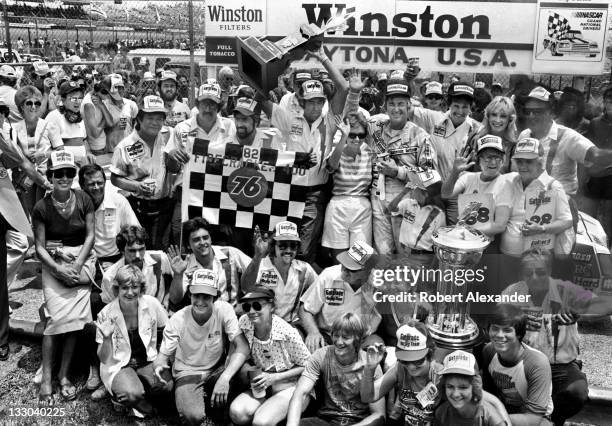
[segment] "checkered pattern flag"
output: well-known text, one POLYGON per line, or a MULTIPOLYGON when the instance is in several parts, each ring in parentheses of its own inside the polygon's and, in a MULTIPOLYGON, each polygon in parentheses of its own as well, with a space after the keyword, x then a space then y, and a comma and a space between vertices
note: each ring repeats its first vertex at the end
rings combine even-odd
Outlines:
POLYGON ((571 27, 567 19, 556 13, 550 13, 548 20, 548 34, 550 38, 558 39, 565 35, 571 28, 571 27))
POLYGON ((212 224, 252 229, 257 225, 263 230, 273 231, 277 222, 289 220, 297 223, 302 219, 307 188, 307 174, 306 165, 309 161, 309 153, 282 151, 265 148, 255 149, 237 144, 209 145, 209 141, 195 138, 190 160, 186 165, 183 180, 182 217, 183 221, 196 217, 202 217, 212 224))

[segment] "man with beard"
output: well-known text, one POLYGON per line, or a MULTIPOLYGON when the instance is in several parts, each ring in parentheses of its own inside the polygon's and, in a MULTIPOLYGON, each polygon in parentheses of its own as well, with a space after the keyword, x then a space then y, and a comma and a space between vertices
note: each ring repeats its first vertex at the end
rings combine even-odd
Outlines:
POLYGON ((331 342, 332 324, 346 312, 353 312, 358 314, 368 329, 364 337, 374 333, 381 321, 381 316, 377 310, 371 294, 372 288, 367 281, 375 260, 375 250, 363 241, 356 241, 348 250, 339 254, 336 258, 340 264, 324 269, 316 280, 302 296, 299 314, 301 325, 307 333, 305 343, 311 353, 331 342))
POLYGON ((236 127, 233 121, 218 114, 222 105, 220 85, 214 83, 200 85, 197 98, 197 107, 198 113, 189 119, 177 124, 174 130, 175 138, 165 147, 164 151, 167 155, 167 168, 170 173, 177 173, 175 180, 176 184, 174 197, 175 206, 172 218, 172 236, 174 243, 178 244, 180 240, 181 224, 182 172, 183 165, 189 160, 194 138, 209 140, 211 144, 225 143, 233 140, 236 134, 236 127))
POLYGON ((112 121, 108 122, 105 130, 106 134, 106 145, 108 152, 113 152, 118 143, 130 134, 133 128, 133 121, 138 113, 138 107, 135 102, 124 97, 125 93, 125 85, 122 77, 118 74, 109 74, 100 81, 100 93, 105 96, 109 96, 102 101, 110 114, 112 121))
POLYGON ((122 227, 116 238, 116 245, 122 257, 105 271, 102 280, 102 292, 101 299, 106 305, 115 299, 112 288, 116 273, 123 265, 135 265, 141 270, 145 278, 145 294, 155 297, 163 304, 166 297, 166 287, 165 282, 168 276, 172 277, 173 273, 168 256, 164 253, 160 251, 146 250, 146 242, 147 236, 144 228, 137 226, 130 225, 122 227))
POLYGON ((272 239, 269 244, 266 233, 263 237, 258 227, 256 227, 254 236, 255 246, 255 254, 245 273, 241 282, 241 287, 244 293, 255 291, 264 287, 273 290, 275 295, 275 313, 289 324, 296 325, 299 321, 299 304, 301 296, 317 278, 317 274, 308 263, 295 259, 299 250, 300 240, 296 224, 287 221, 277 223, 272 239))
POLYGON ((178 248, 174 246, 170 247, 169 253, 174 274, 174 278, 170 287, 169 298, 172 310, 176 311, 190 304, 190 296, 188 290, 194 271, 201 268, 209 269, 215 272, 215 284, 219 291, 219 298, 236 308, 240 290, 240 280, 251 261, 251 258, 238 249, 230 246, 223 246, 213 245, 208 222, 202 218, 193 218, 183 224, 183 243, 186 250, 189 254, 183 259, 178 248))
POLYGON ((179 123, 189 118, 191 114, 189 108, 181 102, 177 100, 178 92, 177 74, 171 71, 162 71, 158 84, 159 93, 164 102, 164 105, 166 109, 166 118, 165 125, 174 128, 179 123))

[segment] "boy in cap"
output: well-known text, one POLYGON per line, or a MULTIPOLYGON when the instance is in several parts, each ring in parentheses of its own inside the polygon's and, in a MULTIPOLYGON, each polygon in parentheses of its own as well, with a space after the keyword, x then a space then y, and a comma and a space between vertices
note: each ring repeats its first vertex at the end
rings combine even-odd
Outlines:
POLYGON ((163 70, 158 82, 158 86, 160 97, 164 100, 164 104, 166 109, 166 118, 165 125, 169 127, 174 128, 179 123, 190 118, 191 112, 188 106, 177 100, 178 90, 177 75, 172 71, 163 70))
POLYGON ((181 223, 180 209, 182 194, 182 181, 183 165, 189 160, 193 147, 193 143, 196 138, 209 140, 211 144, 224 144, 234 140, 236 133, 236 128, 234 121, 219 114, 222 106, 221 89, 217 83, 212 82, 201 85, 198 90, 197 98, 197 114, 193 114, 189 119, 177 124, 173 131, 175 136, 165 148, 164 151, 167 155, 167 166, 169 171, 176 174, 174 181, 174 193, 175 207, 172 217, 172 235, 174 243, 178 244, 180 239, 181 223))
POLYGON ((162 382, 166 383, 162 373, 169 368, 172 359, 172 375, 175 382, 175 399, 180 418, 185 423, 191 425, 199 425, 212 419, 226 423, 223 414, 230 399, 230 382, 249 356, 250 350, 247 341, 238 326, 238 321, 233 308, 229 303, 219 300, 216 273, 209 269, 198 269, 194 273, 188 289, 191 296, 191 305, 184 308, 174 314, 167 323, 158 356, 154 362, 155 373, 162 382), (232 353, 228 354, 230 342, 235 349, 232 353))
POLYGON ((369 329, 366 336, 374 333, 381 321, 381 317, 376 308, 371 295, 372 288, 366 284, 375 260, 375 250, 363 241, 356 241, 348 250, 339 254, 336 258, 340 264, 324 269, 316 280, 302 296, 299 314, 302 326, 307 333, 305 341, 308 348, 312 352, 330 342, 332 323, 345 312, 355 312, 360 316, 369 329))
POLYGON ((137 121, 134 132, 127 137, 118 144, 113 155, 111 166, 111 182, 116 186, 130 193, 128 200, 141 224, 150 233, 150 242, 149 247, 153 249, 160 249, 168 246, 168 236, 166 232, 174 208, 170 194, 169 176, 166 171, 165 160, 163 153, 166 146, 173 138, 173 131, 163 125, 166 116, 166 112, 162 98, 151 95, 143 98, 137 117, 137 121))
POLYGON ((124 97, 125 91, 125 85, 122 77, 118 74, 109 74, 100 81, 100 86, 99 94, 103 96, 102 101, 106 107, 110 115, 111 121, 107 120, 106 135, 106 145, 108 152, 113 152, 118 143, 130 134, 133 128, 133 121, 136 117, 138 113, 138 105, 134 102, 124 97))
POLYGON ((271 241, 267 241, 267 233, 262 236, 258 226, 255 230, 254 236, 255 254, 245 273, 241 282, 243 293, 263 288, 273 289, 275 293, 275 313, 288 323, 297 326, 300 320, 298 315, 300 299, 304 293, 317 279, 317 275, 311 265, 303 261, 296 259, 301 241, 296 223, 286 221, 277 222, 271 241))

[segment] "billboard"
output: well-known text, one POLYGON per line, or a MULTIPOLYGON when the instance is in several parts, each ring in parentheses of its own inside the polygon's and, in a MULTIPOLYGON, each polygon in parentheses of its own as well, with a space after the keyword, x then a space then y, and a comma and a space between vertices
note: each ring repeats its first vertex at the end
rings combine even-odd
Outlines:
MULTIPOLYGON (((318 3, 301 0, 209 0, 206 7, 206 26, 207 42, 228 49, 228 36, 268 36, 273 41, 296 31, 301 24, 313 23, 319 26, 331 18, 342 14, 349 8, 356 8, 344 31, 326 35, 325 47, 331 60, 340 68, 357 67, 377 69, 403 68, 410 57, 419 57, 421 68, 431 71, 532 73, 534 67, 535 31, 540 6, 536 0, 468 1, 446 1, 390 0, 375 2, 370 0, 318 3), (224 38, 223 43, 216 43, 216 38, 224 38)), ((604 66, 601 52, 596 61, 591 58, 583 62, 575 60, 576 67, 568 71, 583 74, 600 74, 604 66)), ((229 63, 227 50, 216 56, 225 62, 216 62, 212 51, 210 57, 211 63, 229 63)), ((602 22, 606 22, 609 4, 600 2, 606 12, 602 22)), ((605 36, 606 25, 601 25, 601 37, 605 36)), ((599 44, 605 52, 603 41, 599 44)), ((235 50, 235 42, 229 46, 235 50)))

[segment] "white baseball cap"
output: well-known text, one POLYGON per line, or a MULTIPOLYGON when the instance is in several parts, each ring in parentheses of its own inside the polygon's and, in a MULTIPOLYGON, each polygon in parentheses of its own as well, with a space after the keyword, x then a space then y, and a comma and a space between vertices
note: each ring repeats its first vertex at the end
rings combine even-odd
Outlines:
POLYGON ((550 92, 540 86, 539 86, 535 88, 529 93, 528 97, 534 99, 544 102, 549 102, 550 98, 550 92))
POLYGON ((544 154, 544 150, 540 143, 538 139, 532 138, 523 138, 518 141, 516 145, 515 151, 512 158, 519 159, 536 159, 542 157, 544 154))
POLYGON ((52 151, 50 156, 51 164, 48 168, 50 170, 55 170, 65 168, 70 168, 77 169, 74 159, 74 155, 70 152, 65 150, 60 150, 56 151, 52 151))
POLYGON ((32 64, 35 74, 36 74, 40 76, 45 76, 51 72, 51 71, 47 62, 43 61, 36 61, 32 63, 32 64))
POLYGON ((177 75, 175 72, 171 71, 163 70, 165 71, 162 71, 159 81, 172 80, 176 82, 177 80, 177 75))
POLYGON ((209 269, 202 269, 204 268, 194 271, 189 288, 190 294, 206 294, 214 296, 218 295, 217 280, 217 274, 213 270, 209 269))
POLYGON ((458 374, 472 376, 476 375, 476 360, 473 354, 461 350, 457 350, 449 354, 444 358, 443 365, 443 369, 440 373, 441 375, 448 374, 458 374))
POLYGON ((396 333, 397 340, 395 353, 398 360, 407 361, 415 361, 424 358, 428 353, 429 349, 428 344, 428 337, 426 326, 422 323, 418 322, 413 325, 403 325, 399 327, 396 333))
POLYGON ((277 241, 301 241, 299 235, 297 227, 295 223, 288 221, 283 221, 276 224, 273 239, 277 241))
POLYGON ((309 80, 302 83, 303 93, 303 99, 306 100, 321 98, 326 99, 323 86, 321 82, 317 80, 309 80))
POLYGON ((432 94, 443 95, 443 87, 441 83, 434 81, 427 83, 425 91, 425 96, 432 94))
POLYGON ((159 96, 155 95, 148 95, 143 98, 142 103, 139 109, 143 112, 150 113, 161 112, 165 114, 166 112, 163 100, 159 96))
POLYGON ((200 86, 198 93, 197 100, 200 101, 207 99, 212 100, 217 103, 221 103, 221 90, 220 86, 216 83, 210 84, 207 83, 200 86))
POLYGON ((343 266, 350 270, 355 271, 364 269, 369 261, 375 254, 374 248, 362 241, 355 241, 349 249, 337 255, 336 258, 343 266))
POLYGON ((486 135, 478 139, 477 144, 477 151, 478 153, 487 148, 494 149, 503 153, 505 153, 503 146, 502 140, 500 137, 492 135, 486 135))

